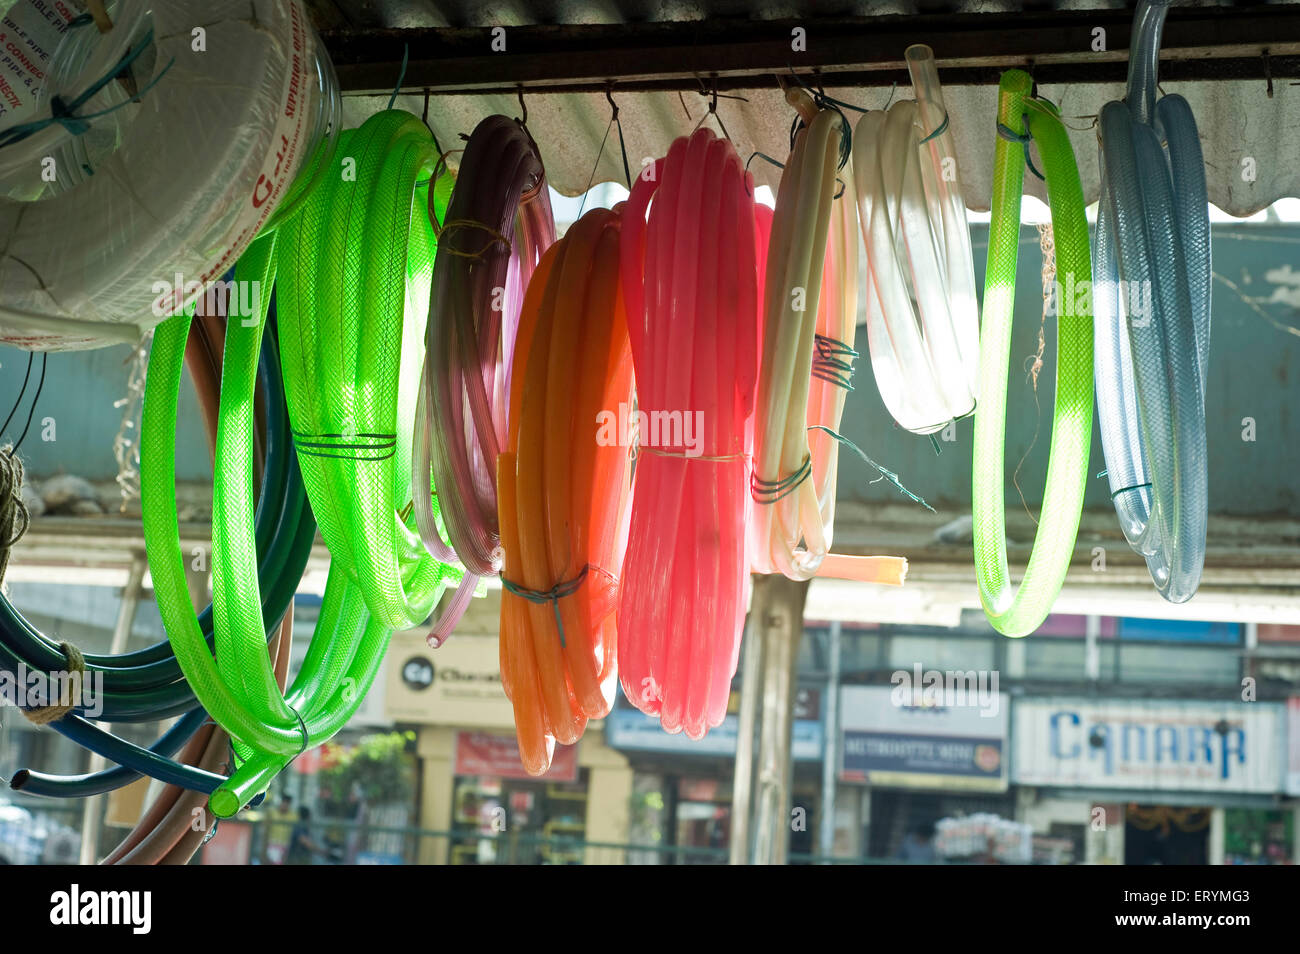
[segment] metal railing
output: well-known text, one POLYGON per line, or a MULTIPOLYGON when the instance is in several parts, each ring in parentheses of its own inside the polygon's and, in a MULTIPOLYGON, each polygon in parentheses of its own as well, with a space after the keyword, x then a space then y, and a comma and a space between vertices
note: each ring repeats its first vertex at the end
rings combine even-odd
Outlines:
MULTIPOLYGON (((725 847, 710 847, 599 842, 570 836, 531 831, 483 831, 472 829, 440 831, 410 827, 385 827, 352 822, 321 820, 302 825, 265 818, 254 821, 233 821, 221 823, 253 825, 249 863, 345 864, 450 864, 497 865, 579 864, 594 865, 727 865, 730 851, 725 847), (305 832, 311 847, 288 852, 288 828, 305 832)), ((893 859, 790 854, 790 864, 900 864, 893 859)))

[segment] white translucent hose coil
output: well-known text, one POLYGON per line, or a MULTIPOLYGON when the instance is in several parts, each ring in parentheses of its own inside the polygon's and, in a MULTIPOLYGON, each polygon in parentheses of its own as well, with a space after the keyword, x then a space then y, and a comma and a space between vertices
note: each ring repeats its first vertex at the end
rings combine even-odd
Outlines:
POLYGON ((331 141, 338 128, 338 92, 332 69, 300 0, 121 0, 108 6, 114 28, 102 35, 92 26, 69 27, 47 66, 48 77, 36 110, 0 127, 0 141, 17 126, 51 118, 54 98, 71 104, 131 57, 129 85, 115 78, 73 112, 88 124, 51 122, 0 148, 0 341, 32 350, 80 350, 132 339, 188 303, 229 270, 249 243, 306 190, 296 178, 314 149, 331 141))
POLYGON ((1126 101, 1108 103, 1100 112, 1102 190, 1096 239, 1094 307, 1097 406, 1112 498, 1126 539, 1146 560, 1157 589, 1170 602, 1183 603, 1196 593, 1204 564, 1208 506, 1205 394, 1210 329, 1211 251, 1204 163, 1196 124, 1186 100, 1176 94, 1156 100, 1159 41, 1168 2, 1144 2, 1136 10, 1126 101))
POLYGON ((919 434, 930 434, 974 412, 979 352, 978 308, 970 239, 952 136, 931 49, 917 44, 905 51, 917 101, 899 101, 888 112, 873 110, 864 115, 855 128, 853 156, 861 228, 867 252, 866 316, 871 363, 883 403, 900 426, 919 434))

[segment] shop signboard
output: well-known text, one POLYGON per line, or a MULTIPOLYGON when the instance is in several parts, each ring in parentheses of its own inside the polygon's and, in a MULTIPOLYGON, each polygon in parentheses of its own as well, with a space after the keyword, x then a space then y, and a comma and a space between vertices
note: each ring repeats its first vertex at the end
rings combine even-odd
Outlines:
MULTIPOLYGON (((482 776, 526 780, 534 779, 524 769, 515 737, 475 731, 460 731, 456 736, 455 775, 460 776, 482 776)), ((540 778, 552 782, 574 782, 578 777, 577 746, 555 745, 551 768, 540 778)))
MULTIPOLYGON (((730 759, 735 757, 739 726, 738 715, 727 715, 720 726, 710 730, 700 741, 692 740, 683 733, 669 734, 663 730, 658 720, 631 708, 615 708, 605 719, 606 745, 617 750, 668 753, 730 759)), ((796 718, 793 722, 792 756, 797 761, 816 762, 822 759, 822 723, 818 720, 796 718)))
POLYGON ((385 713, 391 722, 508 729, 514 728, 513 709, 501 686, 498 640, 494 634, 458 633, 435 651, 426 644, 424 630, 395 633, 388 654, 389 663, 385 691, 385 713))
POLYGON ((1015 750, 1013 778, 1017 784, 1051 787, 1169 791, 1275 793, 1282 789, 1282 706, 1278 704, 1157 700, 1084 700, 1065 698, 1018 700, 1013 714, 1015 750))
POLYGON ((892 686, 852 686, 841 689, 843 754, 840 774, 845 781, 870 783, 874 786, 996 792, 1007 790, 1006 739, 1008 720, 1008 699, 1005 693, 985 693, 982 698, 948 693, 905 693, 892 686))

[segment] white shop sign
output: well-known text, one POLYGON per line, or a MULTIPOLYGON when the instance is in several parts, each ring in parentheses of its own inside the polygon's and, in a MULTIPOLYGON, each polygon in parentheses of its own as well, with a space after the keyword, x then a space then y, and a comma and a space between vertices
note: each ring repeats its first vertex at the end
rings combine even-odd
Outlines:
POLYGON ((1064 698, 1016 700, 1013 713, 1013 781, 1022 785, 1174 791, 1273 793, 1282 790, 1283 717, 1282 706, 1272 703, 1226 703, 1155 700, 1086 701, 1064 698))

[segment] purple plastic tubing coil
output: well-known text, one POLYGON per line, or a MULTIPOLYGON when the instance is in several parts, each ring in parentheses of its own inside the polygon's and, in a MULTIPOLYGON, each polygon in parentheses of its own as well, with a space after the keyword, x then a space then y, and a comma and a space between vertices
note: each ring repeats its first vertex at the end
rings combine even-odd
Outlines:
POLYGON ((555 241, 555 227, 542 161, 536 144, 521 122, 497 114, 480 122, 466 143, 445 221, 433 223, 439 235, 413 441, 413 492, 416 521, 427 550, 440 561, 458 560, 467 573, 427 637, 435 648, 446 639, 469 605, 480 579, 500 573, 502 552, 497 514, 496 459, 505 442, 514 343, 525 289, 541 254, 555 241), (434 517, 431 486, 439 487, 440 520, 434 517))

